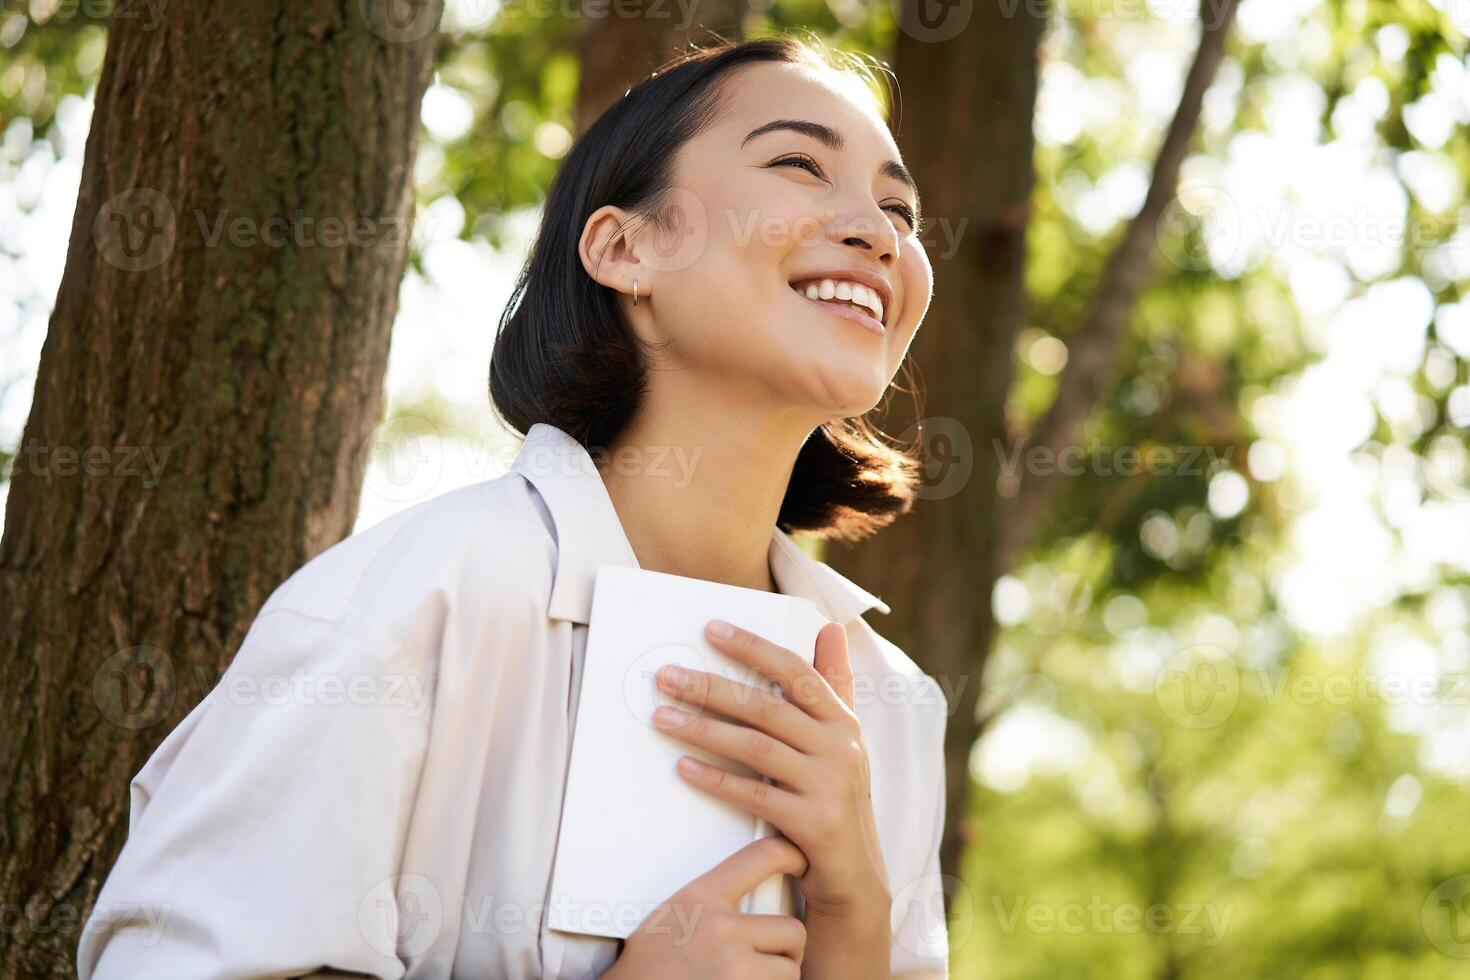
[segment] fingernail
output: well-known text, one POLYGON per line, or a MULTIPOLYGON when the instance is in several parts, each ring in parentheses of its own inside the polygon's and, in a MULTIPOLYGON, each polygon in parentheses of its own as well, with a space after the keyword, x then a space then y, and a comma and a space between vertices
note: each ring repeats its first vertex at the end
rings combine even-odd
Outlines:
POLYGON ((720 638, 728 638, 734 634, 734 627, 728 622, 718 619, 711 620, 708 628, 711 635, 720 638))
POLYGON ((667 664, 658 669, 658 677, 666 683, 681 687, 687 684, 688 680, 686 670, 674 664, 667 664))

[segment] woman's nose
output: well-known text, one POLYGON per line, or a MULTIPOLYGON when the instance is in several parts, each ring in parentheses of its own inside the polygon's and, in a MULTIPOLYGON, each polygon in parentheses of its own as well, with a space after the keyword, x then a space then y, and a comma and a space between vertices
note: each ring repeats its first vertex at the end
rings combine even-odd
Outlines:
POLYGON ((870 202, 865 206, 853 206, 837 212, 829 223, 829 237, 837 243, 864 250, 871 257, 886 263, 896 259, 900 241, 898 232, 886 213, 874 203, 870 202))

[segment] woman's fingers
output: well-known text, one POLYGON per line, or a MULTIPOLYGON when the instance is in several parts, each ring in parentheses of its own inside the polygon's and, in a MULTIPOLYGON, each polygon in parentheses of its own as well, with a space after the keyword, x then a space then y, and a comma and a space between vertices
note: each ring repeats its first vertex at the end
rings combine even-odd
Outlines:
POLYGON ((697 890, 709 889, 722 898, 732 907, 738 907, 742 898, 774 874, 785 873, 799 878, 806 873, 808 865, 804 852, 789 840, 777 835, 771 835, 750 843, 723 860, 691 882, 689 886, 697 890))
POLYGON ((784 956, 778 956, 760 953, 755 953, 752 967, 752 972, 746 975, 766 980, 800 980, 800 964, 784 956))
POLYGON ((788 700, 819 720, 833 720, 850 715, 851 711, 811 664, 796 654, 758 635, 729 624, 729 635, 722 635, 717 625, 724 621, 712 620, 706 629, 706 635, 713 646, 740 662, 755 668, 759 673, 776 681, 785 693, 788 700))
POLYGON ((792 915, 768 914, 746 914, 741 916, 742 925, 748 930, 747 934, 753 948, 758 952, 791 958, 797 964, 801 964, 806 940, 805 925, 792 915))
POLYGON ((652 717, 655 727, 682 742, 705 749, 719 756, 742 764, 759 773, 793 787, 799 787, 805 780, 807 761, 805 756, 781 740, 758 729, 702 714, 693 714, 668 705, 658 707, 652 717))
POLYGON ((660 670, 656 675, 658 686, 666 693, 698 709, 708 709, 741 721, 773 736, 800 752, 813 751, 820 729, 819 722, 775 691, 741 683, 720 675, 686 668, 682 671, 683 681, 675 680, 670 671, 660 670))
POLYGON ((813 662, 813 667, 828 683, 840 700, 849 708, 855 710, 855 679, 852 666, 845 627, 837 623, 829 623, 818 631, 813 662))
POLYGON ((728 802, 745 811, 767 820, 788 836, 800 837, 801 797, 792 792, 761 780, 741 775, 686 755, 680 759, 677 768, 683 779, 710 795, 728 802))

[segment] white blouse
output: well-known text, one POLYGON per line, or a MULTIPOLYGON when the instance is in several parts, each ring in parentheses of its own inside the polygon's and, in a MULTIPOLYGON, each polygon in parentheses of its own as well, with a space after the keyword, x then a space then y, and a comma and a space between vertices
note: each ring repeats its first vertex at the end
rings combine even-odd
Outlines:
MULTIPOLYGON (((415 505, 331 548, 302 567, 268 598, 229 669, 208 696, 169 734, 131 783, 129 836, 85 924, 78 952, 80 980, 288 977, 330 968, 382 978, 588 978, 604 973, 620 953, 618 940, 558 932, 542 926, 557 836, 596 567, 603 562, 638 565, 590 454, 566 432, 543 422, 532 427, 509 473, 415 505)), ((856 708, 870 755, 874 809, 893 896, 890 971, 946 977, 948 951, 938 854, 944 807, 943 737, 948 707, 940 686, 862 619, 864 611, 888 607, 774 530, 769 551, 770 570, 781 593, 809 598, 832 620, 845 624, 856 678, 856 708)))

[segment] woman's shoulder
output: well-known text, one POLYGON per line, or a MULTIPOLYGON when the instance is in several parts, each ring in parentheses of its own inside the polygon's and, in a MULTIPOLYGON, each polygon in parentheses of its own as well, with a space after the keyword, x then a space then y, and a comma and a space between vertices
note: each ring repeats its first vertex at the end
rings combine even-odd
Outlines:
POLYGON ((861 616, 847 626, 858 683, 865 683, 874 699, 881 703, 911 709, 899 712, 913 723, 922 727, 932 727, 936 722, 942 730, 948 716, 948 699, 943 685, 927 672, 902 648, 883 635, 861 616))
POLYGON ((469 604, 506 622, 520 613, 531 615, 545 612, 555 567, 555 542, 533 499, 533 491, 520 473, 511 473, 451 491, 413 505, 336 543, 304 564, 272 593, 259 612, 261 618, 278 613, 291 613, 348 628, 365 628, 392 641, 402 642, 469 604))

